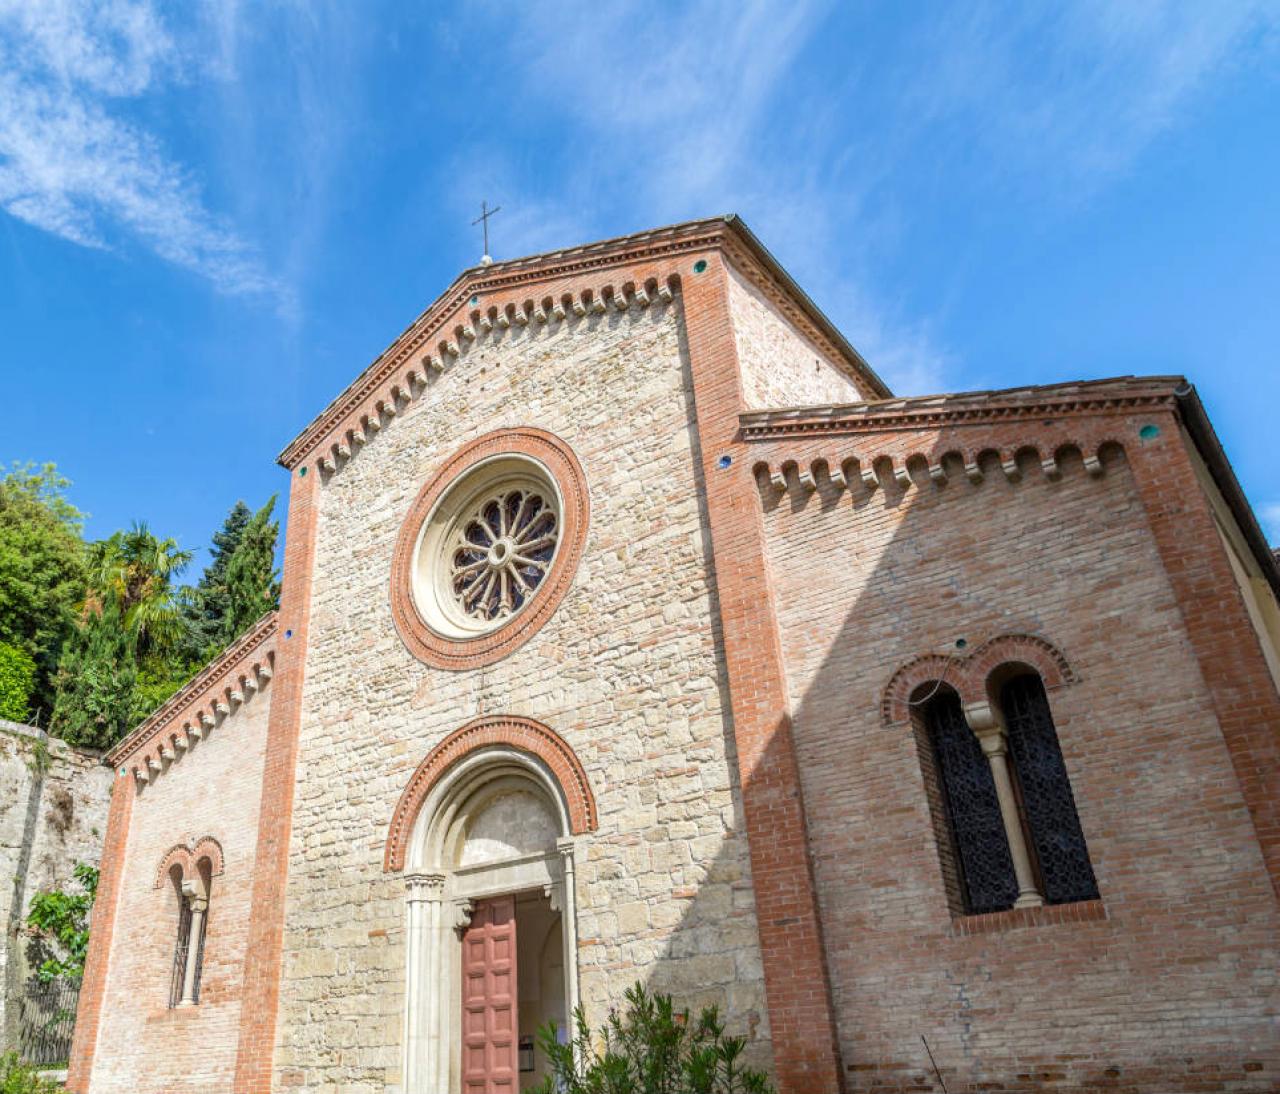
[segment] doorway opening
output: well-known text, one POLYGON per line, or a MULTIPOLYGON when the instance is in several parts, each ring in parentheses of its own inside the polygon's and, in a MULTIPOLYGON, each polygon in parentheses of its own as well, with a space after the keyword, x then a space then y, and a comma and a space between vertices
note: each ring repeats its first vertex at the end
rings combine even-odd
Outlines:
POLYGON ((548 1074, 549 1064, 538 1035, 548 1022, 554 1022, 561 1040, 568 1036, 567 1025, 563 933, 560 911, 553 908, 550 896, 538 890, 474 901, 470 923, 462 935, 462 1077, 465 1094, 506 1094, 533 1089, 548 1074))

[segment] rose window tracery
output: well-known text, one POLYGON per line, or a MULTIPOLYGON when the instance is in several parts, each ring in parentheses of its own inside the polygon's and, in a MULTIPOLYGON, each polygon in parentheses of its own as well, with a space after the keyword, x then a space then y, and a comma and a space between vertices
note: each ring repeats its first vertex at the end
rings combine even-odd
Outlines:
POLYGON ((554 507, 536 490, 516 487, 485 497, 458 529, 451 558, 451 591, 456 604, 467 617, 486 623, 502 620, 525 605, 547 575, 559 539, 559 524, 554 507))

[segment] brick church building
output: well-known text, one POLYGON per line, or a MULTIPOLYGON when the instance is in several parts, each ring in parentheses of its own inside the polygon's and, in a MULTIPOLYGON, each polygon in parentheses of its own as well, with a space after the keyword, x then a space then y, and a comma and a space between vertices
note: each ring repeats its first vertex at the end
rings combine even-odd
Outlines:
POLYGON ((69 1082, 78 1094, 448 1094, 526 1090, 544 1074, 534 1029, 581 1006, 594 1027, 637 979, 692 1006, 714 1001, 785 1094, 879 1091, 1270 1091, 1280 1086, 1276 1017, 1280 858, 1280 572, 1191 385, 1165 375, 911 398, 896 397, 739 220, 730 216, 467 270, 281 453, 291 478, 282 604, 110 753, 115 782, 69 1082))

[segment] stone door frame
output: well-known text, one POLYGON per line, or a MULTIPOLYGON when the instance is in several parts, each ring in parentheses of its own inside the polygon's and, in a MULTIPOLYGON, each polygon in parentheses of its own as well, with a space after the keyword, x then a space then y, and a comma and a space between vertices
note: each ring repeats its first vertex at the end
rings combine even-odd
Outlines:
POLYGON ((553 773, 539 758, 515 748, 498 746, 474 750, 449 768, 431 790, 416 818, 406 857, 406 979, 404 1025, 404 1094, 442 1094, 460 1087, 462 954, 460 932, 467 926, 474 900, 537 891, 548 897, 554 910, 560 911, 565 969, 566 1015, 572 1016, 579 1003, 575 876, 575 845, 563 790, 553 773), (468 866, 454 866, 468 816, 481 811, 494 797, 514 790, 535 794, 552 808, 559 834, 554 850, 468 866))

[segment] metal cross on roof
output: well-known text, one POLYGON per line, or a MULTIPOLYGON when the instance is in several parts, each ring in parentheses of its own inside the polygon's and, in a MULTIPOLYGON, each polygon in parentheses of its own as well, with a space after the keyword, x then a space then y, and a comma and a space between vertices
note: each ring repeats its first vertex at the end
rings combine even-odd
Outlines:
POLYGON ((489 251, 488 234, 488 219, 501 210, 500 206, 491 210, 487 208, 487 202, 482 200, 482 214, 472 222, 473 226, 479 224, 483 226, 483 236, 484 246, 482 262, 488 263, 492 261, 489 251))

